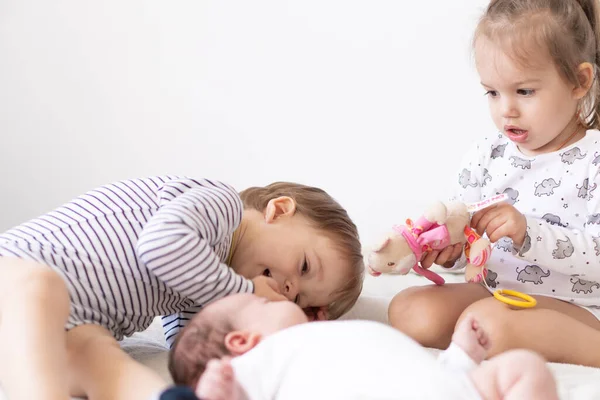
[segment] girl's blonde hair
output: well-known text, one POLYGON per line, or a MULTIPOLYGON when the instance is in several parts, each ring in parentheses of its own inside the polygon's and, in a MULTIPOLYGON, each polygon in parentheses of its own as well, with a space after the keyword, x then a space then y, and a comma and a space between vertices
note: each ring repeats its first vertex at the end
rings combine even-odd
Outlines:
POLYGON ((581 83, 578 76, 578 68, 581 63, 588 62, 593 66, 594 70, 592 86, 580 104, 580 121, 588 129, 600 129, 600 88, 597 77, 600 66, 600 30, 599 5, 598 0, 492 0, 488 6, 477 27, 474 38, 474 43, 483 36, 506 49, 516 61, 526 66, 532 66, 535 58, 541 51, 545 51, 551 58, 565 80, 579 87, 581 83))

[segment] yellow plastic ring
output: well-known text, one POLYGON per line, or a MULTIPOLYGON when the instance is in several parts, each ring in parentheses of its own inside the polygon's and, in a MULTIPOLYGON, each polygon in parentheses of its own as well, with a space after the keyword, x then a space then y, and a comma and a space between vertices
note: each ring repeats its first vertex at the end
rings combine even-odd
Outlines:
POLYGON ((537 302, 534 298, 530 296, 523 293, 512 290, 504 289, 497 290, 492 294, 496 299, 509 305, 522 308, 531 308, 536 306, 537 302), (512 299, 504 296, 505 295, 512 296, 523 300, 524 301, 516 300, 512 299))

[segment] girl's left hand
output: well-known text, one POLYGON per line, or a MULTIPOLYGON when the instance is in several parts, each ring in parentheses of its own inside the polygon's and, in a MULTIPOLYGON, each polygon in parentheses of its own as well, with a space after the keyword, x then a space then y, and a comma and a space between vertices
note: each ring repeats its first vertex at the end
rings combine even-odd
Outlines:
POLYGON ((507 203, 499 203, 491 206, 477 212, 472 216, 471 225, 480 235, 486 234, 492 243, 496 242, 503 237, 511 237, 515 248, 520 248, 523 243, 527 227, 527 222, 526 217, 513 206, 507 203))

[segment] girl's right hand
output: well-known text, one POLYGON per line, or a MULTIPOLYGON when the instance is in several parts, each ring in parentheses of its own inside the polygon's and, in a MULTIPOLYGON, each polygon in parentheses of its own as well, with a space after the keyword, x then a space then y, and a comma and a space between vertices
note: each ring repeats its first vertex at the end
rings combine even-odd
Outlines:
POLYGON ((289 300, 285 296, 281 294, 279 287, 276 281, 271 277, 261 275, 252 279, 254 286, 254 294, 260 297, 266 298, 270 301, 282 301, 289 300))
POLYGON ((434 264, 440 265, 445 268, 452 268, 461 255, 463 250, 464 244, 457 243, 457 244, 447 246, 447 247, 440 251, 438 250, 434 250, 426 254, 426 255, 421 262, 421 266, 426 269, 430 268, 434 264))

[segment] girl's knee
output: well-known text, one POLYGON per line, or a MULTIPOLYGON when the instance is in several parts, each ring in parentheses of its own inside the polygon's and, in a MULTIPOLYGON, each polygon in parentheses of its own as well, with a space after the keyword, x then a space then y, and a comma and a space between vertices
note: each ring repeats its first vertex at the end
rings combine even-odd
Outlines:
POLYGON ((441 316, 444 312, 444 306, 437 297, 431 295, 432 287, 410 287, 397 294, 392 300, 388 309, 388 318, 391 325, 416 340, 422 345, 432 347, 438 347, 445 345, 439 343, 444 335, 441 316))

